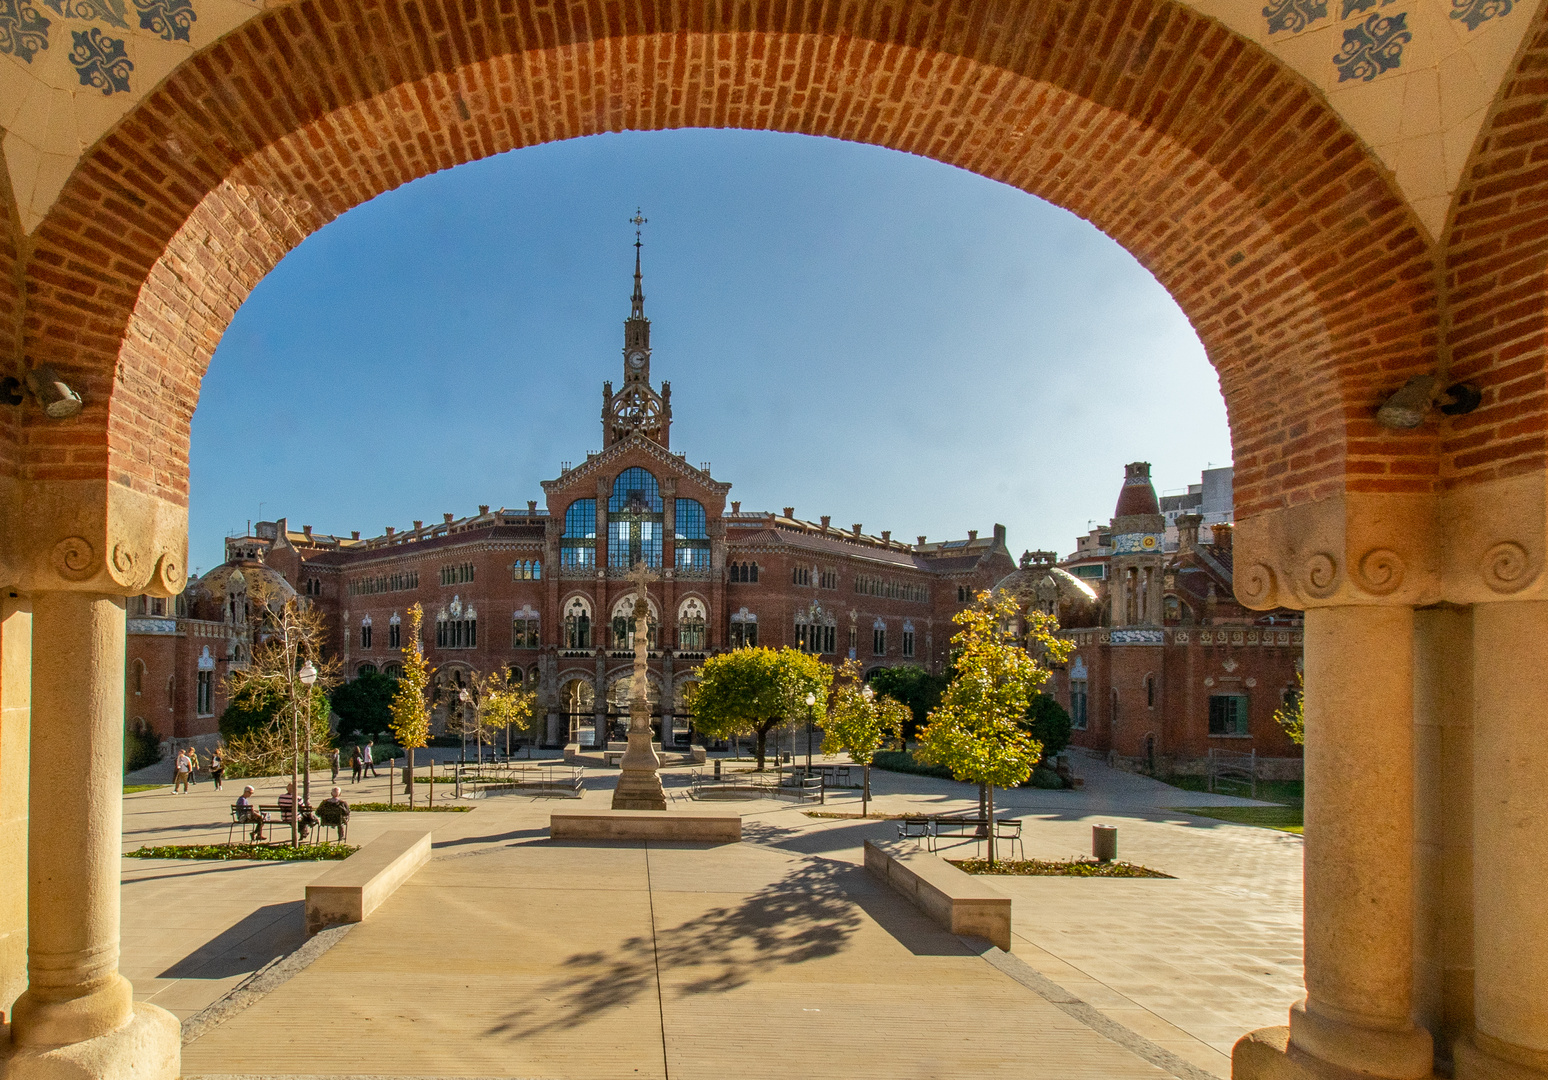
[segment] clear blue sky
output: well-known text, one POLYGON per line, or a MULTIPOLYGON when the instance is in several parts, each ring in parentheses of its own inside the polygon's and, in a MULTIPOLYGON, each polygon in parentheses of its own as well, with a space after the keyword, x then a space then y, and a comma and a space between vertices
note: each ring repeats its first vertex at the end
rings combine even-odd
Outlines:
POLYGON ((653 322, 653 377, 673 382, 673 447, 730 482, 745 511, 795 506, 798 516, 942 539, 1005 523, 1012 548, 1072 550, 1075 535, 1111 515, 1127 461, 1151 460, 1158 490, 1180 489, 1231 455, 1219 383, 1185 317, 1147 270, 1088 223, 1019 191, 920 157, 832 140, 779 134, 695 130, 608 135, 520 150, 427 177, 354 209, 301 244, 252 292, 217 349, 193 422, 190 564, 206 571, 222 560, 222 537, 262 517, 344 534, 474 512, 478 503, 522 507, 560 467, 600 447, 600 383, 621 378, 622 321, 628 313, 635 205, 645 209, 645 307, 653 322))

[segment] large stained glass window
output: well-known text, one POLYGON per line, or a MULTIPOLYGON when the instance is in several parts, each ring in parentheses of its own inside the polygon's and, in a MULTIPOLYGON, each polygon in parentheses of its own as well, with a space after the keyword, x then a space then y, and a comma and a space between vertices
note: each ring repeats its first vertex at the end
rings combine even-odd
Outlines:
POLYGON ((663 504, 656 478, 644 468, 634 467, 617 476, 608 505, 608 562, 611 567, 628 568, 641 561, 651 568, 660 568, 662 559, 663 519, 663 504))
POLYGON ((565 527, 561 543, 561 566, 565 568, 596 566, 596 499, 580 499, 571 503, 565 512, 565 527))
POLYGON ((676 502, 675 514, 676 550, 676 564, 679 569, 708 570, 710 564, 710 542, 708 538, 705 511, 701 503, 693 499, 679 498, 676 502))

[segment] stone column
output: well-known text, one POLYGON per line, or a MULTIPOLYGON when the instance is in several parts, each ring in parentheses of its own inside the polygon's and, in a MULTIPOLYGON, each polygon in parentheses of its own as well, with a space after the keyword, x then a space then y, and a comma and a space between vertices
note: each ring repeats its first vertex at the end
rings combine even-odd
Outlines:
POLYGON ((1548 1077, 1548 898, 1541 889, 1548 860, 1548 686, 1548 600, 1475 604, 1474 610, 1474 766, 1473 779, 1474 1031, 1455 1045, 1456 1075, 1461 1080, 1541 1080, 1548 1077))
POLYGON ((1307 999, 1290 1010, 1290 1049, 1315 1060, 1304 1063, 1312 1076, 1322 1072, 1319 1063, 1393 1080, 1427 1077, 1432 1073, 1432 1036, 1413 1022, 1414 885, 1413 708, 1414 611, 1408 607, 1341 606, 1308 609, 1305 636, 1306 729, 1305 958, 1307 999))
POLYGON ((28 988, 15 1003, 12 1032, 16 1049, 6 1071, 7 1080, 65 1076, 161 1078, 178 1076, 180 1062, 179 1022, 170 1014, 151 1005, 134 1006, 131 985, 118 973, 125 638, 124 599, 81 592, 34 593, 28 879, 28 988))

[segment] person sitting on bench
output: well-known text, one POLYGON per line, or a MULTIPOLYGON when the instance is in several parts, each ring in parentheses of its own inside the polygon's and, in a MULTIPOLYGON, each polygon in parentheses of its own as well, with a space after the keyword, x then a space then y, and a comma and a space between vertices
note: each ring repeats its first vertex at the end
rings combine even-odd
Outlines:
POLYGON ((322 801, 318 806, 317 815, 322 825, 338 829, 341 841, 345 833, 350 815, 350 809, 346 801, 342 799, 340 787, 333 787, 330 797, 322 801))
POLYGON ((235 805, 239 821, 245 824, 253 824, 255 827, 251 837, 254 842, 262 842, 265 838, 263 834, 263 828, 266 820, 254 804, 251 797, 255 792, 254 786, 245 786, 235 805))

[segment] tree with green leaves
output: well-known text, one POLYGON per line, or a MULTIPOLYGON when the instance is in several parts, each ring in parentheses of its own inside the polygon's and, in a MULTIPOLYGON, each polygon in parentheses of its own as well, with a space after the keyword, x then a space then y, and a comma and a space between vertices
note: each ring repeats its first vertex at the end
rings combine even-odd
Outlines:
POLYGON ((932 674, 919 665, 901 665, 879 669, 872 673, 869 682, 878 694, 883 694, 907 706, 910 712, 909 722, 904 725, 902 737, 905 741, 917 738, 918 729, 926 722, 929 712, 937 707, 949 680, 944 676, 932 674))
POLYGON ((1050 761, 1064 751, 1070 741, 1073 725, 1070 715, 1056 699, 1044 693, 1038 693, 1033 698, 1024 723, 1028 732, 1041 746, 1039 764, 1050 761))
POLYGON ((1274 719, 1296 745, 1304 746, 1304 674, 1297 670, 1296 679, 1296 690, 1291 693, 1288 700, 1274 714, 1274 719))
POLYGON ((756 736, 757 770, 764 770, 768 732, 782 723, 807 717, 809 709, 825 712, 828 690, 833 678, 833 669, 814 655, 787 647, 777 650, 765 647, 747 647, 709 657, 699 668, 697 686, 692 690, 690 704, 697 729, 713 738, 727 738, 745 733, 756 736), (806 696, 811 695, 815 703, 808 705, 806 696))
POLYGON ((506 754, 510 753, 509 735, 512 728, 524 732, 531 728, 536 712, 536 692, 511 683, 508 678, 503 678, 497 673, 491 673, 480 683, 475 679, 475 691, 478 695, 480 721, 483 730, 491 734, 502 729, 506 732, 506 754))
POLYGON ((860 663, 849 659, 840 668, 822 724, 824 735, 822 746, 823 753, 847 752, 851 759, 863 767, 862 818, 868 815, 870 766, 876 752, 889 739, 901 738, 904 725, 912 716, 908 707, 887 695, 876 692, 874 682, 869 686, 860 679, 860 663))
POLYGON ((335 688, 331 697, 332 710, 340 717, 339 731, 356 736, 377 738, 389 730, 392 717, 392 703, 397 687, 397 680, 380 672, 367 672, 335 688))
POLYGON ((405 789, 412 807, 413 791, 413 751, 427 744, 430 726, 429 710, 426 695, 430 677, 429 665, 424 655, 420 637, 423 613, 422 606, 417 602, 408 608, 407 643, 400 648, 404 658, 403 667, 391 705, 391 729, 398 745, 405 749, 406 763, 404 773, 405 789))
POLYGON ((1021 612, 1014 598, 981 592, 973 604, 952 618, 961 629, 951 639, 956 654, 955 675, 921 733, 917 759, 947 767, 958 781, 977 782, 986 795, 989 862, 995 862, 995 838, 993 824, 993 789, 1013 786, 1027 780, 1043 749, 1023 725, 1034 698, 1051 675, 1045 664, 1062 663, 1073 650, 1073 644, 1058 639, 1056 619, 1039 611, 1021 612))

